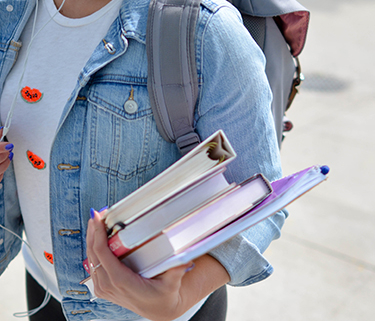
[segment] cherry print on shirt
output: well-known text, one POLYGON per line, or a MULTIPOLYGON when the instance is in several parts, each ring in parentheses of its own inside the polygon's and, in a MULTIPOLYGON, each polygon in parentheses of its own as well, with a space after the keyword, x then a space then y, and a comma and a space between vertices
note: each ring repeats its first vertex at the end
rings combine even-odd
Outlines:
POLYGON ((30 87, 26 86, 21 89, 21 96, 25 102, 30 103, 36 103, 40 101, 42 99, 43 95, 39 90, 34 88, 32 90, 30 87))
POLYGON ((35 169, 42 170, 46 168, 46 163, 38 156, 29 150, 28 149, 26 153, 29 161, 35 169))

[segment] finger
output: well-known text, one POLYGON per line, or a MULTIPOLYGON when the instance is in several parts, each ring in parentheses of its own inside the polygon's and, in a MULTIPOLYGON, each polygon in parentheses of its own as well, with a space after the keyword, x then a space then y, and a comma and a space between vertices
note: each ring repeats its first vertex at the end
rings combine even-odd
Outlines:
POLYGON ((110 264, 105 263, 108 259, 112 261, 118 261, 117 257, 112 253, 108 246, 108 239, 104 224, 102 223, 100 214, 96 211, 94 211, 94 217, 90 221, 90 227, 92 230, 92 250, 95 256, 97 256, 100 262, 102 262, 103 266, 107 266, 110 267, 110 264))
POLYGON ((105 299, 112 301, 117 297, 114 294, 120 283, 126 279, 126 271, 127 267, 119 261, 117 257, 112 253, 107 244, 108 242, 107 234, 103 223, 100 218, 100 214, 95 210, 93 219, 90 219, 88 231, 88 242, 93 245, 88 246, 88 252, 89 260, 95 260, 95 262, 100 262, 101 266, 94 271, 96 272, 92 274, 96 296, 105 299))
POLYGON ((12 152, 14 147, 13 144, 8 143, 0 142, 0 163, 1 163, 7 160, 7 159, 12 160, 13 156, 13 152, 12 152))
POLYGON ((2 174, 6 171, 10 164, 11 161, 8 156, 4 161, 0 162, 0 174, 2 174))
MULTIPOLYGON (((101 263, 94 250, 95 237, 95 233, 94 220, 93 220, 95 216, 99 216, 100 219, 107 209, 108 208, 107 206, 103 208, 98 212, 93 209, 92 208, 90 214, 91 218, 88 223, 87 236, 86 235, 87 249, 87 256, 89 260, 89 265, 93 265, 94 267, 101 263)), ((105 240, 108 241, 106 236, 105 240)))
MULTIPOLYGON (((94 237, 94 230, 92 225, 92 220, 89 220, 88 225, 86 240, 87 244, 87 256, 89 263, 90 269, 92 264, 95 266, 100 263, 95 254, 94 249, 93 251, 94 237)), ((89 272, 92 274, 92 271, 89 272)))
MULTIPOLYGON (((12 143, 6 142, 0 142, 0 152, 8 152, 13 150, 14 146, 12 143)), ((0 135, 1 137, 1 133, 0 135)))
POLYGON ((100 219, 100 217, 96 211, 93 221, 92 219, 92 225, 94 232, 94 239, 93 250, 96 256, 108 274, 113 283, 117 283, 119 278, 121 278, 122 282, 125 280, 138 282, 140 277, 140 276, 127 267, 122 263, 119 260, 111 251, 108 246, 108 240, 106 231, 104 225, 100 219))
POLYGON ((9 149, 6 148, 6 145, 4 148, 4 145, 0 143, 0 164, 6 162, 6 168, 2 170, 4 172, 13 158, 13 151, 12 153, 13 147, 12 147, 9 149))
POLYGON ((98 268, 97 266, 94 272, 93 270, 92 277, 94 285, 94 289, 96 296, 105 299, 110 300, 112 295, 113 287, 113 286, 107 272, 101 263, 99 263, 100 265, 98 268))
POLYGON ((0 164, 3 163, 8 160, 9 160, 10 162, 11 158, 13 158, 13 152, 12 154, 8 152, 0 152, 0 164))
POLYGON ((105 206, 98 212, 91 208, 90 212, 91 220, 89 220, 88 225, 87 234, 86 238, 87 244, 93 245, 94 241, 94 226, 91 225, 93 225, 92 220, 95 216, 95 215, 99 215, 100 219, 101 219, 103 215, 104 215, 108 208, 108 206, 105 206))
POLYGON ((112 253, 108 247, 108 240, 107 235, 104 224, 101 221, 99 212, 92 210, 92 219, 89 220, 88 231, 87 235, 88 239, 87 238, 88 246, 88 254, 91 259, 96 259, 95 261, 98 265, 99 261, 105 269, 105 266, 111 266, 103 262, 109 259, 113 262, 119 263, 117 257, 112 253), (106 255, 102 255, 103 251, 104 252, 110 253, 106 255))
POLYGON ((97 266, 101 263, 97 257, 93 249, 94 243, 94 239, 95 235, 94 234, 93 221, 91 218, 88 223, 87 236, 86 235, 87 243, 87 255, 90 272, 94 285, 94 291, 96 296, 105 299, 107 299, 106 295, 106 291, 108 291, 109 278, 103 266, 101 264, 98 268, 97 266), (95 271, 92 267, 96 268, 95 271))
POLYGON ((98 213, 101 220, 102 218, 107 211, 108 210, 108 206, 106 206, 104 207, 98 211, 98 213))

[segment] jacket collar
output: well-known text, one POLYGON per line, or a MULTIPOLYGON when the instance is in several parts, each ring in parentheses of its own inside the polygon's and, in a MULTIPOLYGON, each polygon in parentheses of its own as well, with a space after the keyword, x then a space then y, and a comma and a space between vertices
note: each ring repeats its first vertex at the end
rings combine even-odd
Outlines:
MULTIPOLYGON (((129 36, 145 44, 146 37, 147 19, 148 14, 149 0, 122 0, 122 4, 120 10, 119 17, 122 30, 129 36)), ((7 30, 17 28, 18 33, 16 35, 12 34, 13 38, 18 39, 30 15, 36 4, 36 0, 11 0, 8 2, 14 6, 14 12, 9 15, 16 19, 4 19, 0 23, 0 27, 3 23, 7 23, 7 30)), ((8 37, 5 39, 0 39, 3 44, 9 42, 8 37)), ((8 33, 5 35, 9 36, 8 33)))
POLYGON ((121 27, 126 36, 132 37, 140 42, 145 44, 146 40, 147 19, 148 13, 149 4, 149 0, 123 0, 119 16, 121 27))

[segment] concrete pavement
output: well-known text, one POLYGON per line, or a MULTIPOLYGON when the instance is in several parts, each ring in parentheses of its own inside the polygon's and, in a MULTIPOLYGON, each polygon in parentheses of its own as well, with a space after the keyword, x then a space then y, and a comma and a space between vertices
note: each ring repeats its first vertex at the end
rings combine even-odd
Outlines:
POLYGON ((270 320, 287 321, 311 320, 348 321, 366 321, 375 320, 375 210, 374 185, 375 171, 374 167, 375 155, 375 111, 375 69, 372 61, 375 55, 374 21, 375 3, 371 1, 306 0, 301 2, 311 10, 311 22, 307 45, 300 59, 306 80, 288 116, 296 125, 284 142, 282 149, 283 168, 286 174, 316 163, 330 165, 329 180, 289 206, 290 215, 283 230, 282 237, 271 245, 266 254, 276 271, 268 280, 244 289, 230 289, 230 302, 229 321, 266 321, 270 320))
MULTIPOLYGON (((288 116, 296 125, 284 142, 282 149, 282 158, 285 175, 314 164, 327 164, 332 168, 327 181, 288 207, 290 215, 283 230, 282 237, 271 245, 265 254, 276 270, 268 280, 245 288, 229 288, 229 306, 228 321, 322 321, 366 321, 375 320, 375 232, 374 162, 375 112, 375 71, 372 60, 375 56, 375 25, 374 20, 375 2, 368 0, 349 1, 345 0, 300 0, 303 4, 311 10, 312 16, 307 44, 301 59, 302 66, 306 79, 288 116)), ((24 271, 22 259, 18 257, 0 279, 0 321, 16 320, 11 313, 25 310, 24 287, 24 271)))

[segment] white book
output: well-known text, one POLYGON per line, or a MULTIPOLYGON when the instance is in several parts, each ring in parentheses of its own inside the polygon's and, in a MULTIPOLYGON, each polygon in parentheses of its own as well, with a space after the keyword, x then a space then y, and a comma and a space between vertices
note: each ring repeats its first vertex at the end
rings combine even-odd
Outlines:
POLYGON ((170 198, 183 192, 187 189, 201 183, 205 178, 219 171, 235 158, 236 154, 227 139, 223 131, 219 130, 200 144, 190 152, 153 179, 132 193, 109 208, 102 218, 109 230, 119 222, 121 222, 127 225, 158 206, 170 198))

